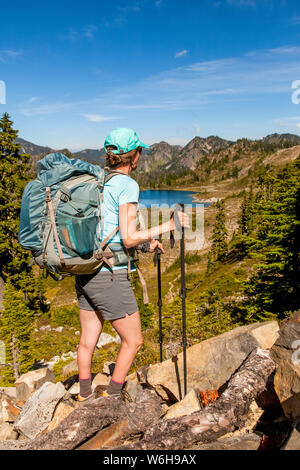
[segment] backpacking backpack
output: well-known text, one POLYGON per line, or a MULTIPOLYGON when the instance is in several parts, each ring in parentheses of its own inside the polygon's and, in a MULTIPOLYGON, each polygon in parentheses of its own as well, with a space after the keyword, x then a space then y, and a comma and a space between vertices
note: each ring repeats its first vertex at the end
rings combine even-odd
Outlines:
POLYGON ((34 260, 40 267, 44 267, 51 273, 91 274, 99 269, 103 263, 104 254, 98 238, 101 209, 101 197, 104 181, 104 170, 98 166, 76 159, 71 159, 60 153, 47 154, 38 164, 38 175, 37 179, 28 183, 22 197, 19 234, 19 241, 22 247, 31 251, 34 260))
MULTIPOLYGON (((61 153, 50 153, 37 163, 38 171, 38 177, 27 184, 23 193, 21 205, 19 236, 20 245, 25 249, 31 251, 33 260, 39 266, 46 269, 54 279, 59 280, 68 274, 92 274, 98 271, 104 263, 111 268, 115 265, 123 265, 127 263, 129 272, 131 261, 136 261, 135 249, 126 250, 123 245, 108 246, 108 242, 117 231, 117 226, 105 239, 100 242, 99 235, 102 224, 102 203, 104 183, 120 172, 112 170, 107 176, 101 167, 75 158, 70 159, 61 153)), ((145 303, 149 303, 145 283, 140 270, 136 267, 142 283, 145 303)))

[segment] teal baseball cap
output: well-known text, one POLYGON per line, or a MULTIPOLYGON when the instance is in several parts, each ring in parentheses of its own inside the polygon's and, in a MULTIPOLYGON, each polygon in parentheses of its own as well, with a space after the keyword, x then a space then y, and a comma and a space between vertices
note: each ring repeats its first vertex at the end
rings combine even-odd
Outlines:
POLYGON ((112 146, 116 147, 116 149, 110 149, 110 153, 111 152, 115 154, 119 154, 126 153, 139 147, 145 148, 149 148, 149 146, 142 142, 140 140, 135 131, 131 129, 127 128, 117 128, 112 131, 106 138, 104 144, 104 148, 107 152, 107 147, 112 146))

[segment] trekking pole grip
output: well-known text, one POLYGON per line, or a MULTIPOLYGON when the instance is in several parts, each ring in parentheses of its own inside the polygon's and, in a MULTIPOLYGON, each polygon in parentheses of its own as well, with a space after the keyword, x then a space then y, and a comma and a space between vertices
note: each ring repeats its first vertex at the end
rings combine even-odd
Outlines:
POLYGON ((179 211, 184 212, 184 204, 182 203, 177 203, 175 206, 172 216, 174 219, 175 228, 182 234, 184 228, 181 223, 179 218, 178 213, 179 211))

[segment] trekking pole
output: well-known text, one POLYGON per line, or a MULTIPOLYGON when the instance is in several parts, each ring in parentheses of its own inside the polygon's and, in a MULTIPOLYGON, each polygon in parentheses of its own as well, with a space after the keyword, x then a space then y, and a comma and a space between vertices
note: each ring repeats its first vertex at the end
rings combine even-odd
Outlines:
POLYGON ((184 204, 183 203, 175 205, 177 206, 174 211, 174 222, 176 227, 180 234, 180 246, 181 268, 181 291, 180 296, 182 300, 182 335, 183 357, 183 361, 184 383, 184 396, 187 392, 187 372, 186 349, 187 345, 186 334, 186 306, 185 302, 186 296, 185 271, 185 251, 184 232, 184 228, 181 224, 178 217, 178 211, 180 210, 184 213, 184 204))
POLYGON ((163 336, 164 336, 162 332, 162 305, 161 284, 161 265, 160 260, 161 250, 157 247, 155 250, 153 261, 154 261, 154 266, 157 266, 158 291, 158 300, 157 304, 159 312, 159 334, 160 354, 160 362, 164 361, 163 360, 163 336))

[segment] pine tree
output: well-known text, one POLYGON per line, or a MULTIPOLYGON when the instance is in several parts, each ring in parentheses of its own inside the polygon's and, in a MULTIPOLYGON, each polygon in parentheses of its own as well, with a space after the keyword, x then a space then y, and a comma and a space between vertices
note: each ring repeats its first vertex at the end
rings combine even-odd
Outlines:
POLYGON ((252 245, 251 255, 259 261, 256 272, 245 285, 245 292, 249 297, 251 307, 255 304, 258 318, 267 317, 276 313, 280 317, 284 317, 284 312, 293 311, 299 308, 299 295, 300 263, 299 255, 300 247, 300 156, 296 161, 288 164, 276 174, 273 170, 259 176, 260 190, 256 198, 256 209, 255 223, 256 243, 252 245))
POLYGON ((41 276, 35 276, 33 271, 29 264, 30 254, 21 248, 18 239, 19 219, 22 195, 25 187, 30 178, 29 155, 20 154, 19 145, 15 143, 18 133, 13 128, 9 116, 6 112, 0 120, 0 276, 4 281, 4 293, 5 297, 4 308, 1 312, 0 327, 0 339, 5 341, 8 365, 4 369, 6 380, 11 383, 19 374, 29 370, 33 362, 30 345, 33 317, 48 309, 44 297, 43 282, 41 276))
POLYGON ((15 288, 9 278, 5 285, 4 298, 4 308, 1 315, 1 331, 0 329, 1 338, 4 342, 6 347, 6 356, 7 365, 4 370, 4 374, 8 383, 18 378, 20 374, 27 372, 32 367, 34 360, 31 353, 30 340, 33 327, 33 321, 34 315, 33 311, 29 309, 24 300, 23 292, 15 288))
POLYGON ((212 236, 212 246, 211 251, 214 256, 214 261, 224 261, 226 257, 227 251, 227 243, 226 241, 228 233, 226 228, 225 205, 224 201, 222 200, 217 202, 216 206, 217 208, 217 214, 212 236))
POLYGON ((0 276, 6 281, 8 275, 15 278, 16 283, 18 276, 28 272, 27 264, 28 265, 29 256, 20 246, 18 242, 19 216, 22 194, 25 186, 28 181, 29 161, 30 155, 19 154, 19 145, 14 142, 18 134, 16 130, 13 130, 12 123, 7 113, 4 113, 0 121, 0 276))
POLYGON ((253 194, 252 185, 249 192, 249 196, 246 191, 241 205, 241 213, 239 221, 239 231, 240 231, 242 235, 249 235, 252 229, 253 225, 253 194))

